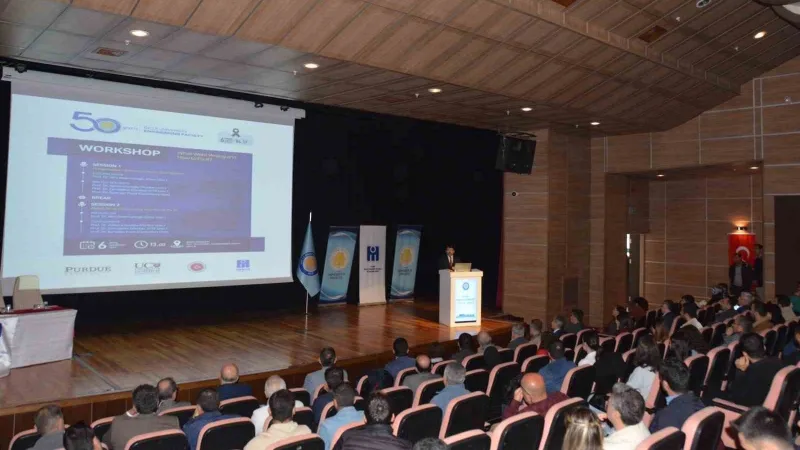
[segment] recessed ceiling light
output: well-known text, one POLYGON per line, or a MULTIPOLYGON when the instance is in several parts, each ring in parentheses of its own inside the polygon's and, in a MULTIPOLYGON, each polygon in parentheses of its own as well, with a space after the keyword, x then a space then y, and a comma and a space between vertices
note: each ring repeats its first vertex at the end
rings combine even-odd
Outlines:
POLYGON ((139 29, 135 29, 130 31, 130 34, 136 37, 145 37, 149 36, 150 33, 148 31, 139 29))
POLYGON ((319 65, 315 63, 307 63, 303 66, 309 69, 315 69, 319 67, 319 65))
POLYGON ((657 173, 657 177, 662 178, 665 176, 663 173, 659 173, 658 175, 657 173))
POLYGON ((533 108, 529 107, 523 107, 520 109, 524 112, 529 112, 533 110, 533 108))
POLYGON ((442 89, 438 88, 431 88, 427 90, 431 93, 437 94, 435 93, 441 93, 442 91, 442 89))
POLYGON ((600 122, 594 121, 590 123, 592 126, 596 126, 600 125, 600 122))
POLYGON ((750 169, 753 170, 757 170, 760 168, 757 166, 751 166, 750 169))
POLYGON ((760 31, 754 35, 755 40, 756 39, 760 39, 764 37, 767 34, 766 31, 760 31))

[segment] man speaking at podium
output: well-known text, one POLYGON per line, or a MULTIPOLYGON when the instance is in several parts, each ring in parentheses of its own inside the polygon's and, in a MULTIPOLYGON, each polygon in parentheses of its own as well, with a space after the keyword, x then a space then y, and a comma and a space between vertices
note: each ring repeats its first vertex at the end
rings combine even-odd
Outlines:
POLYGON ((438 270, 442 270, 447 269, 453 271, 456 263, 461 263, 461 259, 455 255, 455 250, 453 245, 447 244, 445 254, 440 256, 438 264, 438 270))

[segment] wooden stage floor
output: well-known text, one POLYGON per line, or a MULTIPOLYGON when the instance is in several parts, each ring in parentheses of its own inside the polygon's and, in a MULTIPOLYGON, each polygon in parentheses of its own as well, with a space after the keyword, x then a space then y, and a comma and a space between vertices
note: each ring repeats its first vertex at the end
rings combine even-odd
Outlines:
MULTIPOLYGON (((404 303, 365 307, 341 306, 324 308, 307 318, 301 313, 276 312, 254 313, 242 316, 154 324, 122 325, 112 329, 77 331, 74 342, 74 357, 70 360, 12 370, 8 377, 0 379, 0 410, 39 403, 130 391, 139 384, 156 382, 162 377, 173 376, 179 384, 216 379, 223 363, 235 362, 243 375, 260 373, 316 363, 320 348, 330 345, 335 348, 340 361, 390 351, 394 338, 402 336, 413 346, 451 340, 463 331, 478 332, 475 328, 449 328, 438 323, 438 309, 435 303, 404 303)), ((491 332, 502 332, 510 328, 510 323, 484 318, 482 328, 491 332)))

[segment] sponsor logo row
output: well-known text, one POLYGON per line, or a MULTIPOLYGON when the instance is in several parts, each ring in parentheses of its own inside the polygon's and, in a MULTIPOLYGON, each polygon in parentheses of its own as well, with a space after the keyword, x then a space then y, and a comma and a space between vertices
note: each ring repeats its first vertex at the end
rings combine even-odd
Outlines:
MULTIPOLYGON (((97 275, 112 273, 112 266, 66 266, 64 273, 67 275, 97 275)), ((161 262, 146 261, 148 262, 138 262, 134 264, 133 270, 135 275, 152 275, 159 274, 162 266, 161 262)), ((195 261, 186 266, 188 271, 196 273, 203 272, 208 268, 205 263, 201 261, 195 261)), ((250 270, 251 265, 249 259, 241 259, 236 261, 236 270, 240 272, 245 272, 250 270)))

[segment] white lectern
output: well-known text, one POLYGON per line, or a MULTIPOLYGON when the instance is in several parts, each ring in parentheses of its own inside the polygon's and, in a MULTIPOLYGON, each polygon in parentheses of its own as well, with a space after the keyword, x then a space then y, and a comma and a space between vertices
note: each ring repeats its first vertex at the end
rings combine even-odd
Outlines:
POLYGON ((481 323, 482 281, 483 272, 477 269, 467 272, 455 272, 445 269, 440 271, 440 297, 439 322, 450 327, 479 327, 481 323))

